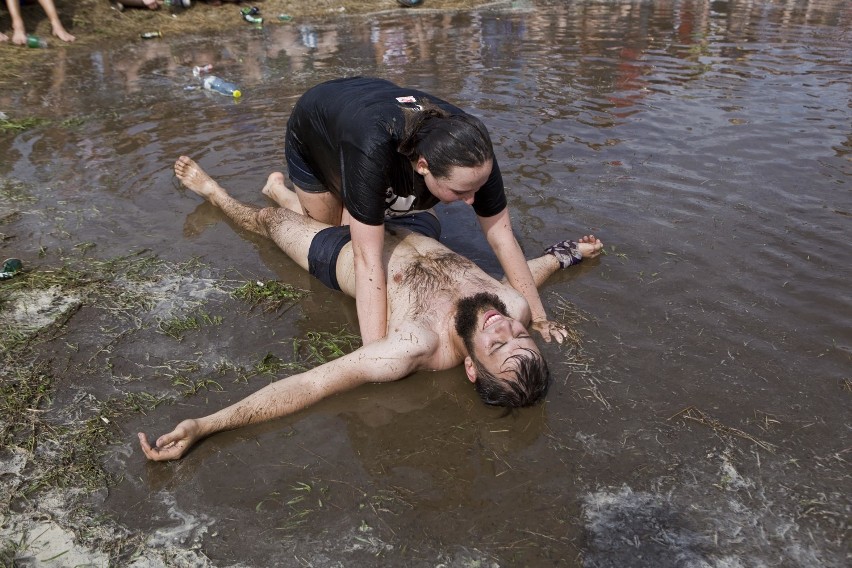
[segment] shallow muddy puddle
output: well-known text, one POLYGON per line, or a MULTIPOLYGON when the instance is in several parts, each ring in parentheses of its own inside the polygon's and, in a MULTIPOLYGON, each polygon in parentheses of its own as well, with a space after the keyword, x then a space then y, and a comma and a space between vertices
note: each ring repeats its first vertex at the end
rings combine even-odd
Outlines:
MULTIPOLYGON (((37 398, 45 432, 70 427, 104 472, 76 471, 82 458, 59 447, 3 448, 4 555, 42 564, 70 544, 65 532, 43 547, 35 541, 46 517, 77 535, 73 560, 118 565, 313 566, 842 566, 848 553, 850 376, 850 92, 852 8, 845 0, 520 2, 461 12, 408 12, 247 29, 226 37, 176 37, 111 46, 85 53, 58 48, 17 83, 0 88, 0 109, 9 121, 40 119, 26 129, 0 132, 0 252, 22 259, 29 273, 57 271, 64 265, 89 273, 26 291, 10 291, 21 276, 0 283, 3 322, 53 313, 54 326, 30 338, 29 356, 50 380, 50 402, 37 398), (237 198, 256 205, 271 205, 259 192, 270 172, 282 169, 285 122, 298 95, 321 80, 359 74, 380 76, 434 93, 482 117, 492 133, 519 239, 530 257, 557 240, 593 233, 605 241, 607 256, 554 276, 541 291, 548 311, 574 325, 583 338, 573 346, 544 345, 555 381, 544 405, 505 416, 482 405, 460 369, 357 389, 282 420, 212 436, 178 463, 147 463, 135 440, 137 430, 157 437, 185 418, 208 414, 316 361, 306 338, 356 333, 354 302, 321 287, 268 241, 236 230, 216 209, 179 187, 170 168, 180 154, 190 155, 237 198), (308 293, 271 312, 233 297, 245 283, 276 280, 308 293), (201 90, 190 69, 207 63, 245 92, 240 102, 201 90), (67 468, 67 478, 39 473, 39 467, 67 468)), ((496 268, 469 208, 441 207, 445 243, 492 271, 496 268)), ((3 384, 14 384, 15 365, 7 363, 3 384)))

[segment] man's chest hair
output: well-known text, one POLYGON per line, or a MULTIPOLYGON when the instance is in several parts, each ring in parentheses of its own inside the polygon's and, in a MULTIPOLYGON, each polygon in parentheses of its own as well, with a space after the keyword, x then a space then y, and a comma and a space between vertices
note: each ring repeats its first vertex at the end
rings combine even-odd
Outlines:
POLYGON ((442 252, 421 255, 405 269, 400 285, 403 292, 408 294, 409 301, 414 307, 415 313, 422 314, 435 311, 444 302, 449 303, 449 309, 463 295, 463 291, 472 287, 480 290, 487 286, 487 281, 483 278, 480 269, 469 260, 452 252, 442 252))

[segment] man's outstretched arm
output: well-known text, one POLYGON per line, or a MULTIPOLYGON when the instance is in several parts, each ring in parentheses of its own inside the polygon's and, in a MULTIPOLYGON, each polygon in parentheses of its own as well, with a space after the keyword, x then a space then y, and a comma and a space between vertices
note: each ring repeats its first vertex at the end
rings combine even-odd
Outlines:
MULTIPOLYGON (((568 267, 565 259, 560 260, 557 256, 551 253, 546 252, 541 256, 527 261, 537 289, 553 274, 561 268, 568 267)), ((577 252, 582 256, 582 259, 589 258, 594 258, 600 255, 603 248, 603 243, 598 239, 592 235, 587 235, 578 239, 575 243, 577 252)), ((564 241, 553 246, 564 245, 566 249, 570 241, 564 241)), ((575 264, 581 261, 576 260, 570 264, 575 264)), ((503 282, 508 283, 508 281, 504 278, 503 282)))
POLYGON ((369 382, 388 382, 408 376, 419 368, 421 353, 413 350, 411 341, 402 341, 399 335, 394 335, 361 348, 345 356, 300 374, 282 379, 265 387, 234 404, 215 413, 201 418, 185 420, 178 424, 173 431, 159 437, 153 447, 144 433, 138 434, 141 447, 148 459, 156 461, 179 459, 198 441, 214 433, 271 420, 297 412, 327 397, 369 382))

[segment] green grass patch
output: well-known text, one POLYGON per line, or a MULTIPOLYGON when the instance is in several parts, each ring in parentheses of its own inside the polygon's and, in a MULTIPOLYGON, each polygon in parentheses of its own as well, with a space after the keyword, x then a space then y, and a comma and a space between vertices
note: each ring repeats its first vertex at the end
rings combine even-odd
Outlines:
POLYGON ((45 125, 51 123, 48 119, 30 117, 18 119, 0 118, 0 131, 16 131, 18 132, 45 125))
POLYGON ((91 275, 66 265, 55 269, 29 269, 25 264, 24 269, 13 277, 2 284, 4 292, 10 293, 18 291, 45 290, 57 285, 65 289, 78 289, 88 285, 98 280, 91 275))
POLYGON ((222 363, 217 366, 217 371, 220 375, 230 371, 236 372, 238 379, 245 382, 252 377, 259 375, 266 375, 275 376, 283 372, 302 372, 337 358, 355 350, 360 346, 360 336, 351 333, 343 329, 333 332, 308 332, 305 337, 294 338, 292 342, 293 352, 292 361, 287 361, 272 353, 268 353, 249 370, 235 368, 226 363, 222 363))
POLYGON ((209 390, 223 391, 221 384, 214 380, 206 378, 194 379, 181 375, 176 375, 172 380, 173 386, 181 388, 180 395, 186 397, 196 394, 202 390, 209 390))
POLYGON ((59 426, 48 426, 42 431, 38 443, 51 451, 43 452, 44 460, 37 474, 31 476, 22 491, 27 494, 48 488, 83 487, 93 489, 116 483, 120 476, 108 473, 102 466, 103 457, 109 446, 125 439, 125 434, 116 426, 115 421, 124 418, 130 412, 148 413, 164 402, 171 401, 170 397, 157 397, 147 393, 131 393, 102 401, 93 399, 89 401, 91 411, 88 418, 59 426))
MULTIPOLYGON (((126 434, 115 424, 133 414, 145 414, 163 402, 172 401, 176 395, 160 396, 142 392, 122 394, 102 400, 90 394, 80 393, 72 408, 58 408, 55 404, 57 382, 49 365, 35 362, 34 352, 40 341, 41 330, 26 330, 7 320, 0 324, 0 447, 19 448, 29 455, 28 473, 20 494, 27 496, 46 488, 84 487, 89 488, 108 486, 116 480, 102 465, 103 456, 110 446, 126 438, 126 434)), ((104 309, 114 317, 130 318, 138 329, 142 324, 140 313, 150 309, 153 301, 143 286, 133 284, 147 282, 156 283, 166 274, 193 273, 199 265, 195 260, 182 264, 166 263, 143 251, 107 260, 85 259, 78 256, 91 248, 88 242, 75 247, 76 256, 61 258, 62 265, 57 268, 26 265, 22 272, 0 283, 0 310, 13 310, 17 298, 53 288, 61 290, 60 294, 80 296, 82 302, 104 309)), ((214 380, 186 378, 194 369, 180 368, 172 374, 173 385, 185 396, 207 389, 221 388, 214 380)), ((200 312, 192 314, 197 325, 218 324, 222 319, 200 312)), ((101 328, 102 333, 112 333, 123 326, 101 328)), ((65 320, 58 320, 49 326, 65 326, 65 320)), ((71 350, 78 350, 76 346, 66 343, 71 350)))
POLYGON ((99 487, 112 480, 101 465, 102 457, 108 446, 123 438, 124 434, 114 424, 115 420, 123 417, 130 412, 148 412, 169 399, 145 393, 132 393, 102 401, 88 399, 88 417, 77 421, 69 421, 57 417, 52 398, 55 379, 47 365, 43 363, 24 367, 18 366, 0 378, 0 446, 21 448, 31 455, 38 457, 39 466, 30 471, 22 491, 25 496, 42 488, 99 487))
MULTIPOLYGON (((22 348, 28 344, 30 338, 30 334, 25 333, 11 326, 8 325, 0 327, 0 353, 9 354, 22 348)), ((4 306, 9 302, 3 297, 0 301, 0 311, 5 310, 4 306)))
MULTIPOLYGON (((4 179, 0 181, 0 198, 11 203, 35 203, 39 200, 31 192, 31 187, 27 184, 14 180, 4 179)), ((20 218, 20 213, 15 212, 0 219, 0 223, 6 223, 20 218)))
POLYGON ((79 117, 71 117, 63 120, 60 124, 63 128, 67 128, 68 129, 77 127, 83 125, 86 121, 86 119, 79 117))
POLYGON ((199 330, 204 326, 221 325, 223 318, 220 316, 212 316, 203 311, 199 310, 185 317, 178 317, 167 320, 158 320, 158 330, 163 333, 179 341, 183 339, 186 333, 190 331, 199 330))
POLYGON ((304 367, 300 364, 296 362, 286 362, 273 354, 267 353, 262 360, 253 367, 251 375, 263 374, 274 375, 285 370, 304 370, 304 367))
POLYGON ((265 311, 277 311, 286 305, 290 306, 305 297, 310 292, 276 281, 269 281, 265 282, 255 281, 244 284, 231 293, 234 298, 247 302, 253 307, 262 306, 265 311))
POLYGON ((304 338, 297 338, 293 340, 294 358, 306 368, 311 368, 323 364, 353 351, 361 346, 361 340, 359 336, 342 328, 336 332, 308 332, 304 338))
POLYGON ((34 451, 37 439, 43 428, 41 417, 50 408, 53 383, 53 377, 49 374, 46 364, 36 366, 16 367, 11 369, 11 374, 0 378, 0 430, 0 446, 20 446, 30 452, 34 451))

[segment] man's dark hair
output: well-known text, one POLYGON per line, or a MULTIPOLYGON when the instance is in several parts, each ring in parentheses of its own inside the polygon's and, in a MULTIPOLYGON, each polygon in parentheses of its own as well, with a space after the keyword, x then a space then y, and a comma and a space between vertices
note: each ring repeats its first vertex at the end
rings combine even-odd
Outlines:
POLYGON ((515 408, 532 406, 543 400, 548 391, 550 383, 550 372, 547 364, 542 355, 526 348, 527 354, 517 354, 508 358, 507 363, 514 359, 517 364, 517 368, 511 372, 515 375, 514 380, 497 377, 489 372, 485 368, 476 358, 472 357, 476 369, 477 377, 474 385, 479 396, 486 404, 491 405, 515 408))
POLYGON ((452 167, 476 167, 494 158, 493 146, 485 125, 479 119, 467 114, 450 114, 434 104, 423 102, 420 110, 406 109, 405 130, 397 150, 412 162, 422 157, 426 160, 432 175, 438 178, 447 178, 452 167))
POLYGON ((539 352, 529 349, 524 349, 525 353, 518 353, 507 358, 502 366, 516 362, 515 368, 507 372, 514 374, 514 378, 499 378, 488 371, 475 356, 473 340, 478 316, 484 309, 493 308, 505 316, 507 312, 505 304, 497 295, 491 292, 480 292, 471 296, 458 299, 455 318, 455 330, 462 339, 475 367, 477 377, 474 385, 480 397, 486 404, 513 408, 531 406, 542 400, 548 390, 550 382, 550 373, 546 362, 539 352))

